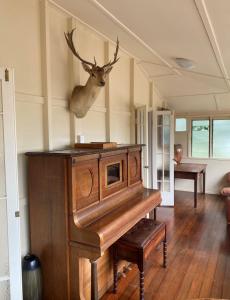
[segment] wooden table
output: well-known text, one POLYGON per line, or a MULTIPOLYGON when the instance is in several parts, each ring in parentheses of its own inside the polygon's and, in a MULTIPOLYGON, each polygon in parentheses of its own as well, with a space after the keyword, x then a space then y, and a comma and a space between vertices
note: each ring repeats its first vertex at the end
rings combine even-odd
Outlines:
POLYGON ((203 176, 203 194, 205 194, 205 186, 206 168, 207 164, 203 164, 185 163, 181 163, 177 165, 175 165, 174 170, 174 177, 176 178, 183 179, 187 179, 194 180, 194 208, 198 207, 197 206, 197 186, 199 174, 202 174, 203 176))

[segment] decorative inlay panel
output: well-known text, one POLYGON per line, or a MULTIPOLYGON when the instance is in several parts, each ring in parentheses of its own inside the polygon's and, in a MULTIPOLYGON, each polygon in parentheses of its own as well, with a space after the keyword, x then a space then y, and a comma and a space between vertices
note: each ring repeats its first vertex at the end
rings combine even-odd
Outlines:
POLYGON ((141 156, 140 151, 134 151, 128 153, 128 168, 129 172, 128 177, 128 181, 129 185, 133 184, 140 181, 141 179, 141 156))
POLYGON ((93 185, 93 175, 92 170, 88 169, 85 169, 81 174, 77 174, 77 181, 79 185, 80 192, 82 197, 89 197, 92 191, 93 185))
POLYGON ((98 167, 98 162, 97 158, 92 160, 79 162, 73 166, 72 173, 72 190, 74 202, 73 203, 73 210, 81 209, 94 203, 99 201, 98 167))

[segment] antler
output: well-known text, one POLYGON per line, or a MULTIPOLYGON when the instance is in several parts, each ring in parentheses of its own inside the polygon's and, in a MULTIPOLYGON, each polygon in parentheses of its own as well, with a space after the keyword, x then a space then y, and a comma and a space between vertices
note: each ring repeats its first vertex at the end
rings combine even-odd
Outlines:
POLYGON ((117 36, 116 49, 114 54, 114 58, 112 62, 111 61, 103 66, 102 68, 110 67, 111 66, 115 64, 120 58, 120 57, 117 58, 118 53, 119 49, 119 41, 117 36))
POLYGON ((75 28, 73 29, 72 30, 72 31, 65 33, 64 33, 66 41, 69 47, 72 52, 80 61, 93 67, 95 67, 97 65, 95 57, 94 58, 94 63, 92 63, 81 58, 81 57, 77 51, 76 51, 73 41, 73 34, 76 28, 75 28))

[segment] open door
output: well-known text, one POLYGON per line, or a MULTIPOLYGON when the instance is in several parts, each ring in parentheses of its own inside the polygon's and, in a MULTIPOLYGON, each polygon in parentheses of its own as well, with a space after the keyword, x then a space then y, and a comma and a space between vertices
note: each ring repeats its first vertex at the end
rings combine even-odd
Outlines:
POLYGON ((0 68, 0 218, 1 222, 0 229, 0 300, 22 300, 21 268, 20 233, 19 203, 18 190, 17 156, 15 120, 16 117, 15 108, 13 71, 4 68, 0 68))
POLYGON ((173 159, 174 151, 174 116, 172 112, 164 110, 166 111, 154 111, 149 115, 150 119, 148 123, 149 127, 150 135, 152 140, 149 149, 150 165, 151 177, 149 181, 152 188, 160 189, 162 196, 162 205, 167 206, 174 206, 174 163, 173 159))

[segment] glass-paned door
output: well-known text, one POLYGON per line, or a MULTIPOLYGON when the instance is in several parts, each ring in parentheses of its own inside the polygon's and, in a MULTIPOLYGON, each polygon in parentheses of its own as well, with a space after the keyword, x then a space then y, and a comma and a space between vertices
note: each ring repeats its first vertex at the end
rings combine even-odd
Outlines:
POLYGON ((1 222, 0 229, 0 300, 22 300, 21 277, 20 239, 20 220, 18 217, 18 209, 19 205, 18 196, 17 167, 16 137, 15 130, 15 112, 13 74, 12 70, 8 70, 4 68, 0 68, 0 218, 1 222))
POLYGON ((173 113, 170 111, 157 111, 153 112, 152 127, 152 145, 153 143, 152 152, 152 169, 152 180, 153 188, 160 189, 162 196, 162 205, 166 205, 170 206, 174 205, 174 169, 173 158, 174 136, 174 126, 173 113))

